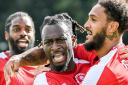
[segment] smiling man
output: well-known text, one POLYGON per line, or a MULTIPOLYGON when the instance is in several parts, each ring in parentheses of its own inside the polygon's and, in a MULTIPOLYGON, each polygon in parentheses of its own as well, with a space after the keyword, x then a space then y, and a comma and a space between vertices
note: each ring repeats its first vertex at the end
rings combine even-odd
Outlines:
MULTIPOLYGON (((0 68, 1 66, 0 71, 0 85, 7 85, 5 84, 4 73, 4 67, 6 63, 10 58, 10 57, 14 55, 19 54, 33 47, 34 46, 35 38, 35 30, 34 23, 32 19, 27 13, 23 12, 17 12, 15 13, 14 13, 7 18, 5 25, 5 38, 7 41, 9 46, 9 50, 5 51, 0 53, 0 68)), ((35 69, 33 68, 24 68, 27 69, 35 69)))
POLYGON ((127 85, 128 83, 128 65, 123 62, 127 60, 128 59, 121 59, 118 50, 120 49, 119 42, 122 33, 127 29, 128 23, 128 13, 127 4, 125 3, 118 2, 118 0, 100 0, 97 4, 93 6, 93 7, 89 13, 89 16, 87 21, 84 26, 89 32, 88 31, 87 39, 85 43, 85 46, 87 50, 95 50, 96 52, 97 57, 98 61, 90 68, 86 75, 82 85, 127 85))
POLYGON ((19 17, 17 14, 18 17, 13 18, 15 17, 13 17, 9 20, 6 22, 5 33, 5 37, 7 41, 8 39, 9 48, 11 49, 11 53, 13 54, 17 54, 21 53, 30 48, 34 46, 35 36, 35 32, 34 25, 31 19, 32 18, 26 17, 24 14, 24 17, 21 13, 21 16, 19 13, 19 17))

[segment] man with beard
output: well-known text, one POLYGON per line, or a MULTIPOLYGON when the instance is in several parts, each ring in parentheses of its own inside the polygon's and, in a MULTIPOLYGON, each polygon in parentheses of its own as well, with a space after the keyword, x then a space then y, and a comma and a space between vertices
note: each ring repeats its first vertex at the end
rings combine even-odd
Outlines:
MULTIPOLYGON (((6 63, 10 58, 13 55, 19 54, 29 49, 30 48, 34 47, 35 37, 35 31, 34 24, 32 19, 27 13, 23 12, 17 12, 15 13, 14 13, 7 18, 5 25, 5 38, 7 41, 9 46, 9 50, 7 51, 1 52, 0 55, 0 85, 7 85, 5 84, 4 73, 4 67, 6 63)), ((25 67, 21 68, 23 70, 21 71, 25 70, 28 71, 26 70, 30 71, 36 67, 25 67)), ((30 78, 28 77, 32 76, 32 74, 28 72, 29 73, 27 74, 27 72, 24 71, 24 74, 25 72, 27 76, 28 75, 31 75, 27 77, 30 78)), ((22 76, 24 76, 23 74, 22 76)))
POLYGON ((89 62, 84 60, 80 60, 76 58, 74 59, 73 47, 72 40, 73 33, 72 30, 72 26, 70 20, 69 22, 65 20, 61 20, 61 18, 59 15, 59 19, 56 14, 55 16, 47 17, 44 20, 43 24, 41 28, 42 46, 46 55, 49 61, 49 63, 48 67, 52 68, 50 69, 52 70, 48 72, 44 72, 40 74, 35 78, 34 85, 76 85, 80 84, 85 75, 87 71, 90 66, 89 62))
POLYGON ((89 13, 89 17, 87 21, 84 26, 89 32, 86 38, 85 46, 87 50, 96 50, 97 57, 98 61, 92 66, 91 67, 87 73, 82 84, 83 85, 128 85, 128 64, 126 64, 123 62, 127 60, 125 59, 120 59, 120 56, 118 51, 120 48, 120 46, 118 46, 121 35, 127 28, 128 22, 128 12, 127 5, 124 3, 119 2, 115 0, 100 0, 91 10, 89 13))
MULTIPOLYGON (((91 50, 91 52, 85 50, 85 47, 84 49, 83 44, 79 44, 81 45, 77 45, 74 50, 75 52, 75 57, 80 57, 78 58, 89 60, 92 66, 93 64, 94 66, 98 64, 96 63, 100 61, 100 58, 96 56, 96 51, 98 54, 97 50, 95 50, 97 51, 91 50)), ((116 65, 115 64, 119 65, 117 67, 121 67, 122 65, 123 68, 123 72, 125 68, 123 67, 127 67, 126 63, 125 65, 124 62, 121 62, 123 61, 119 58, 121 57, 117 57, 120 59, 121 63, 119 62, 115 63, 114 66, 116 65), (116 64, 118 63, 120 63, 120 64, 116 64)), ((107 85, 107 84, 114 82, 112 81, 113 82, 110 81, 111 79, 109 80, 109 79, 108 77, 109 82, 108 80, 109 83, 106 83, 107 81, 102 81, 104 82, 99 84, 103 84, 103 83, 107 85)), ((94 77, 94 75, 97 75, 95 74, 98 73, 98 72, 94 72, 96 73, 94 74, 91 76, 90 76, 92 80, 94 77)), ((77 76, 78 80, 79 80, 80 77, 80 81, 82 77, 81 76, 77 76)), ((33 53, 32 51, 28 50, 27 54, 30 54, 28 53, 29 51, 31 55, 31 51, 33 53)), ((99 71, 100 68, 101 70, 102 66, 101 66, 100 65, 98 70, 99 71)), ((123 83, 128 81, 127 80, 127 79, 123 81, 123 83)), ((109 75, 110 71, 109 70, 107 75, 109 75)), ((41 81, 43 80, 41 76, 40 80, 41 79, 41 81)), ((118 71, 119 69, 119 73, 120 72, 120 68, 117 70, 118 71)), ((59 16, 60 20, 62 17, 59 16)), ((70 26, 71 26, 71 24, 67 24, 70 26)), ((112 65, 112 68, 116 68, 114 67, 112 65)), ((74 26, 71 28, 74 29, 74 26)), ((90 35, 91 36, 90 32, 88 32, 90 35)), ((30 57, 31 56, 26 56, 26 57, 30 57)), ((55 70, 59 70, 61 69, 57 69, 55 70)), ((43 81, 46 83, 48 82, 43 81)), ((86 44, 85 44, 86 46, 88 45, 86 44)), ((122 60, 124 61, 126 59, 122 60)), ((91 81, 92 83, 94 82, 92 81, 91 81)), ((90 82, 89 85, 91 85, 90 82)), ((104 34, 103 32, 102 35, 104 34)), ((103 38, 102 41, 104 40, 103 38)), ((37 55, 36 53, 35 56, 37 55)), ((89 68, 84 68, 87 69, 89 68)), ((112 74, 111 72, 111 74, 110 77, 112 74)), ((70 76, 72 75, 67 75, 70 76)), ((57 78, 52 78, 55 79, 57 78)), ((114 78, 112 79, 113 80, 114 80, 114 78)), ((23 56, 25 57, 25 55, 23 56)), ((114 62, 116 62, 115 60, 114 62)), ((59 80, 58 78, 57 80, 59 80)), ((44 83, 42 84, 44 85, 44 83)), ((54 82, 53 84, 55 84, 54 82)), ((58 58, 59 60, 59 57, 58 58)), ((61 58, 60 59, 61 61, 61 58)), ((127 75, 126 76, 127 78, 127 75)), ((41 83, 40 81, 39 82, 41 83)))
MULTIPOLYGON (((75 47, 75 55, 76 55, 76 57, 82 58, 81 59, 86 59, 86 60, 89 60, 91 62, 91 65, 94 65, 95 66, 96 63, 97 63, 97 60, 99 62, 100 60, 98 56, 96 56, 96 54, 95 54, 96 52, 98 53, 97 51, 97 49, 96 49, 96 51, 94 51, 95 49, 94 50, 91 50, 91 52, 89 52, 87 51, 83 48, 83 44, 80 45, 79 46, 78 45, 75 47)), ((120 59, 120 57, 118 57, 122 63, 121 66, 126 67, 127 65, 122 62, 122 60, 120 59)), ((88 29, 88 34, 92 35, 90 33, 91 33, 90 30, 88 29)), ((104 84, 106 84, 107 85, 108 83, 104 82, 104 84)), ((44 79, 40 78, 41 79, 41 82, 44 79)), ((127 80, 124 80, 123 83, 126 81, 127 82, 127 80)), ((99 38, 98 40, 95 40, 99 42, 98 40, 100 40, 99 38)), ((112 83, 113 81, 112 82, 110 80, 109 83, 111 82, 112 83)), ((104 41, 104 39, 101 40, 104 41)), ((94 48, 97 48, 93 46, 94 48)), ((120 65, 118 64, 120 68, 120 65)), ((76 76, 80 78, 79 76, 76 76)), ((101 33, 102 34, 105 32, 101 33)), ((92 83, 94 82, 91 81, 92 83)), ((91 84, 90 82, 89 85, 91 84)), ((115 35, 113 35, 115 37, 115 35)), ((87 46, 87 44, 85 44, 87 46)), ((102 67, 101 65, 100 67, 102 67)), ((91 78, 93 77, 91 76, 91 78)), ((102 82, 101 84, 103 84, 102 82)), ((86 42, 87 43, 88 41, 86 42)), ((96 74, 96 71, 95 74, 96 74)), ((99 46, 98 47, 99 48, 99 46)), ((62 59, 60 58, 60 59, 62 59)), ((126 74, 126 75, 128 75, 126 74)), ((112 80, 114 79, 114 78, 112 80)), ((49 19, 50 20, 50 19, 49 19)), ((89 36, 88 36, 89 37, 89 36)), ((101 36, 100 36, 101 37, 101 36)), ((104 36, 103 36, 104 37, 104 36)), ((111 37, 110 37, 111 38, 111 37)), ((119 38, 119 37, 118 37, 119 38)), ((115 40, 115 39, 114 39, 115 40)), ((109 43, 110 44, 110 43, 109 43)), ((124 60, 125 60, 125 59, 124 60)), ((118 63, 119 63, 119 62, 118 63)), ((124 68, 123 69, 124 69, 124 68)), ((99 70, 99 69, 98 69, 99 70)), ((109 71, 108 71, 109 72, 109 71)), ((115 71, 116 72, 116 71, 115 71)), ((109 74, 108 74, 109 75, 109 74)), ((70 75, 69 75, 70 76, 70 75)), ((43 77, 44 78, 44 77, 43 77)), ((55 78, 54 78, 55 79, 55 78)), ((37 79, 38 80, 38 79, 37 79)), ((59 79, 58 79, 59 80, 59 79)), ((115 79, 116 80, 116 79, 115 79)), ((40 81, 39 81, 40 82, 40 81)), ((53 83, 54 84, 54 83, 53 83)), ((71 84, 71 83, 70 83, 71 84)))
MULTIPOLYGON (((75 32, 75 28, 80 28, 81 31, 84 31, 83 27, 80 26, 76 21, 72 20, 72 18, 66 14, 64 13, 60 14, 58 14, 52 17, 53 16, 49 17, 46 17, 45 21, 44 19, 43 27, 40 28, 42 28, 46 25, 47 26, 48 24, 49 29, 51 28, 52 32, 50 33, 51 35, 52 33, 57 35, 56 33, 57 31, 54 32, 53 30, 56 28, 57 30, 62 29, 70 30, 69 31, 69 33, 67 31, 68 35, 70 32, 69 39, 71 35, 72 36, 72 40, 70 43, 68 42, 68 43, 70 46, 68 48, 70 47, 69 52, 68 51, 68 49, 66 53, 66 47, 64 52, 64 50, 61 51, 65 53, 63 54, 67 54, 67 52, 68 52, 69 56, 65 56, 68 57, 71 57, 74 55, 72 53, 72 49, 73 51, 72 47, 72 43, 71 43, 73 41, 74 43, 75 39, 75 36, 72 34, 75 32), (57 24, 57 29, 56 27, 57 24), (52 26, 52 28, 50 27, 52 26)), ((89 66, 89 65, 84 63, 87 63, 83 60, 81 64, 81 61, 77 61, 79 62, 77 65, 76 63, 77 69, 73 67, 69 68, 71 67, 67 67, 68 64, 71 66, 71 64, 74 65, 74 63, 69 64, 69 62, 73 62, 74 62, 74 61, 72 61, 72 58, 71 59, 71 61, 70 58, 66 60, 65 60, 62 62, 62 66, 60 65, 59 66, 53 65, 53 67, 51 62, 50 66, 51 64, 50 68, 53 68, 51 69, 56 71, 55 72, 59 73, 58 76, 62 75, 63 73, 68 74, 67 77, 69 76, 69 78, 67 78, 72 80, 72 84, 69 80, 65 81, 69 85, 74 84, 72 85, 76 84, 80 84, 85 74, 86 73, 82 74, 84 73, 82 72, 86 72, 89 66), (69 72, 67 69, 71 69, 69 70, 76 69, 74 70, 69 72), (63 63, 64 61, 65 63, 65 64, 63 63), (83 68, 84 67, 86 68, 83 68)), ((24 64, 25 65, 30 64, 28 65, 33 65, 33 63, 37 62, 40 58, 38 57, 37 61, 36 59, 35 61, 35 56, 39 56, 38 54, 41 54, 36 52, 35 48, 31 48, 33 49, 30 49, 26 51, 25 52, 18 55, 13 56, 11 59, 14 58, 12 61, 13 61, 13 65, 11 67, 11 61, 9 61, 6 65, 6 67, 5 72, 6 72, 5 76, 7 75, 9 77, 12 75, 10 74, 17 73, 14 71, 15 65, 17 69, 17 66, 23 66, 20 64, 24 62, 29 62, 24 64), (15 64, 19 63, 18 64, 18 65, 15 64), (14 57, 19 57, 17 58, 14 57), (14 62, 16 61, 17 63, 14 62), (34 61, 32 61, 33 59, 34 61), (30 59, 32 60, 29 60, 30 59)), ((41 56, 45 56, 44 51, 43 53, 43 49, 40 49, 38 50, 42 50, 42 52, 41 56)), ((16 78, 14 79, 13 77, 13 82, 14 80, 16 81, 21 79, 16 78)), ((58 38, 57 40, 58 42, 61 41, 61 37, 60 39, 58 38)), ((79 45, 81 46, 79 47, 83 49, 83 45, 79 45)), ((63 76, 62 79, 64 79, 66 76, 63 76)), ((51 39, 54 36, 50 36, 51 39)), ((64 44, 64 48, 65 47, 65 43, 61 43, 64 44)), ((46 69, 44 69, 44 67, 43 66, 44 71, 46 71, 46 69)), ((57 82, 60 83, 58 82, 62 83, 62 81, 57 82)), ((42 63, 44 58, 43 57, 42 61, 42 63)), ((75 59, 75 62, 78 60, 75 59)), ((39 48, 43 48, 41 47, 39 46, 39 48)), ((74 49, 74 50, 78 50, 76 49, 78 48, 74 49)), ((82 56, 84 57, 84 55, 81 55, 82 56)), ((7 78, 7 79, 8 80, 10 78, 7 78)), ((58 34, 60 32, 59 30, 58 34)), ((85 55, 86 57, 87 55, 87 54, 85 55)), ((58 57, 54 58, 57 59, 57 58, 58 57)), ((44 61, 45 62, 47 61, 44 60, 44 61)), ((61 62, 60 60, 60 64, 61 64, 61 62)), ((40 69, 41 71, 42 69, 42 68, 40 69)), ((52 84, 55 85, 55 83, 52 84)), ((49 33, 47 34, 48 35, 49 35, 49 33)), ((63 45, 61 45, 62 46, 63 48, 63 45)), ((75 55, 77 54, 76 52, 75 55)), ((42 29, 40 30, 42 31, 42 29)), ((46 33, 45 31, 44 33, 46 33)), ((59 34, 58 36, 60 36, 59 34)), ((68 37, 67 35, 66 37, 68 37)), ((59 59, 61 60, 61 58, 59 59)), ((56 74, 55 76, 57 76, 56 74)), ((53 77, 52 75, 51 77, 53 77)), ((47 83, 46 81, 45 83, 47 83)), ((42 36, 43 38, 43 35, 42 36)), ((74 47, 74 44, 73 45, 74 47)), ((88 53, 89 55, 89 52, 88 53)), ((54 72, 53 73, 54 75, 54 72)), ((52 82, 52 79, 51 80, 52 82)))

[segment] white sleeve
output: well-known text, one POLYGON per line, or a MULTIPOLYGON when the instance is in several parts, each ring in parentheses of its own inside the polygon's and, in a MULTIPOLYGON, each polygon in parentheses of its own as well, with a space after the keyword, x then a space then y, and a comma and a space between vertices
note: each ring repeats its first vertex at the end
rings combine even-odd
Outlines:
POLYGON ((4 59, 8 57, 4 52, 1 52, 0 54, 0 58, 4 59))
POLYGON ((44 72, 36 76, 34 81, 33 85, 48 85, 47 79, 46 76, 46 72, 44 72))

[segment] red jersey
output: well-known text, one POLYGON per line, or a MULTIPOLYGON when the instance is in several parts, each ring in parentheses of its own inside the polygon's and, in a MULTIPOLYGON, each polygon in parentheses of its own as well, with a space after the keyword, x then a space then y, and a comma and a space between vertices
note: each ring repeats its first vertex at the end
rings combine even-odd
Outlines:
MULTIPOLYGON (((36 66, 30 66, 32 67, 28 66, 23 66, 25 67, 20 67, 17 73, 16 72, 16 76, 15 74, 12 78, 11 76, 11 81, 9 85, 32 85, 34 80, 34 74, 36 66)), ((6 53, 8 52, 4 52, 0 53, 0 85, 6 85, 6 83, 4 77, 4 70, 3 72, 4 68, 4 67, 6 63, 9 59, 10 58, 9 54, 6 53)))
POLYGON ((79 44, 75 47, 74 48, 74 53, 75 57, 80 59, 87 60, 91 63, 92 66, 95 62, 97 62, 98 58, 96 55, 96 51, 95 50, 89 51, 87 51, 85 46, 83 45, 85 44, 79 44))
POLYGON ((33 85, 34 77, 35 77, 34 73, 36 68, 36 65, 35 67, 33 66, 23 66, 25 67, 20 67, 17 73, 17 74, 12 77, 11 76, 11 81, 9 85, 33 85))
POLYGON ((44 72, 36 76, 36 77, 34 81, 34 85, 79 85, 83 80, 86 73, 90 66, 90 63, 88 61, 82 60, 74 59, 75 63, 75 67, 74 70, 65 72, 51 72, 53 71, 48 72, 44 72))
POLYGON ((80 85, 128 85, 128 64, 123 63, 123 61, 126 59, 122 60, 121 60, 118 52, 118 48, 113 48, 110 52, 101 58, 100 57, 99 61, 92 66, 90 68, 86 75, 82 84, 80 85))
POLYGON ((0 85, 6 85, 6 83, 4 77, 4 67, 6 63, 9 59, 10 57, 8 53, 6 52, 1 52, 0 55, 0 85))
MULTIPOLYGON (((14 75, 11 79, 10 85, 32 85, 34 79, 34 75, 35 67, 34 66, 28 67, 30 66, 23 66, 25 67, 20 67, 19 70, 16 75, 14 75)), ((90 52, 86 51, 83 44, 81 44, 77 45, 74 49, 75 53, 75 56, 79 58, 79 59, 83 59, 88 60, 91 62, 92 65, 94 58, 95 60, 95 51, 90 52), (89 56, 94 56, 90 58, 89 56)), ((10 58, 8 54, 6 52, 2 52, 0 55, 0 68, 1 66, 0 71, 0 85, 6 85, 5 82, 3 70, 5 64, 9 59, 10 58)))

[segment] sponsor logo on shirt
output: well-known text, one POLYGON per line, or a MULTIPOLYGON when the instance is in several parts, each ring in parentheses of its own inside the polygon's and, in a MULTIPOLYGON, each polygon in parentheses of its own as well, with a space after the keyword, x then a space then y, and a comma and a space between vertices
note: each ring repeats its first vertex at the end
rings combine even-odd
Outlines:
POLYGON ((78 73, 75 77, 76 80, 78 84, 81 84, 84 79, 85 75, 84 73, 78 73))

